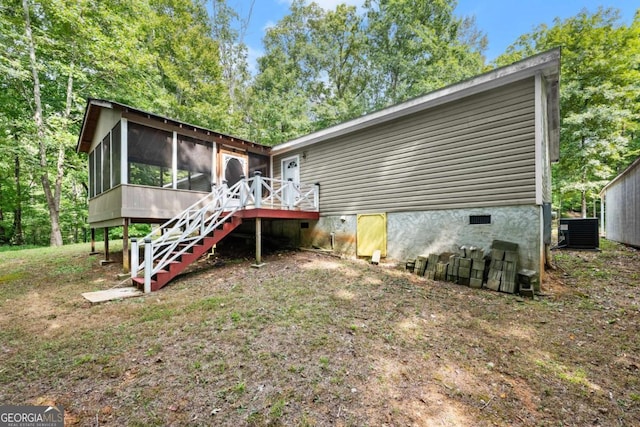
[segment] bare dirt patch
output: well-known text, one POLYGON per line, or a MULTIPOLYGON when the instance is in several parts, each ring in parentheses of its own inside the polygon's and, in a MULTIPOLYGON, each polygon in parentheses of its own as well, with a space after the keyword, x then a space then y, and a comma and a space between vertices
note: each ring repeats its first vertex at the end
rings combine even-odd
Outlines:
POLYGON ((22 404, 54 401, 65 406, 68 425, 231 425, 440 425, 444 426, 633 425, 640 424, 639 322, 640 251, 604 242, 603 252, 555 252, 557 268, 542 288, 545 295, 534 300, 419 278, 389 265, 376 266, 309 252, 272 253, 262 269, 250 269, 250 259, 202 260, 194 270, 153 295, 91 306, 79 293, 118 285, 115 274, 119 266, 99 267, 99 257, 89 258, 87 246, 67 247, 59 253, 48 249, 0 253, 0 396, 0 403, 22 404))

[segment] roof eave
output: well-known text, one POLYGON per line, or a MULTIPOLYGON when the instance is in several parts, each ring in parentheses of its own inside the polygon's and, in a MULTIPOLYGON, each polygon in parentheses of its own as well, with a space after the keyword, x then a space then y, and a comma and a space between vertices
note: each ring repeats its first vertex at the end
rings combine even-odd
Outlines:
POLYGON ((92 98, 88 98, 80 133, 76 148, 76 152, 89 152, 96 125, 102 108, 117 109, 124 113, 130 113, 139 116, 174 125, 181 128, 183 127, 210 133, 222 138, 231 141, 236 141, 243 146, 250 147, 264 151, 268 154, 272 150, 270 146, 247 140, 188 123, 139 109, 118 102, 92 98))
POLYGON ((619 174, 605 185, 599 193, 599 196, 602 197, 604 196, 607 189, 624 176, 631 172, 633 170, 638 166, 640 165, 640 157, 639 157, 626 168, 619 174))
POLYGON ((96 107, 113 109, 113 103, 101 99, 89 98, 86 105, 81 128, 76 147, 76 152, 88 152, 90 148, 91 142, 95 128, 95 122, 89 117, 98 114, 99 118, 99 110, 94 109, 96 107))

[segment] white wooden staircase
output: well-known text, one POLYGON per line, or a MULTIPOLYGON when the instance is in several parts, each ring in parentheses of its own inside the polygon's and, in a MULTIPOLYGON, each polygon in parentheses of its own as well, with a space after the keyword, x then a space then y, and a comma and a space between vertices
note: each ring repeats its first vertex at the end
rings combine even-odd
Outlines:
POLYGON ((131 239, 131 272, 133 284, 147 292, 159 290, 187 268, 192 263, 203 255, 241 224, 244 218, 257 218, 261 216, 272 218, 291 218, 291 211, 318 212, 319 206, 319 185, 306 186, 288 181, 281 181, 263 177, 258 172, 253 178, 241 180, 229 188, 226 184, 215 188, 211 193, 157 228, 141 240, 131 239), (141 263, 139 259, 139 247, 144 246, 144 256, 141 263), (268 209, 268 214, 263 213, 268 209))

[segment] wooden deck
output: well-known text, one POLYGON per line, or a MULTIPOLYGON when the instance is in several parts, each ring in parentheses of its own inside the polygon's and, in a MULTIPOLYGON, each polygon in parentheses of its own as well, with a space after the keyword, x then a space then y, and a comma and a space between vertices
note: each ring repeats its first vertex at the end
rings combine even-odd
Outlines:
POLYGON ((295 210, 291 210, 268 208, 256 208, 254 209, 249 209, 241 210, 235 213, 235 216, 245 219, 254 219, 258 218, 267 219, 281 219, 304 220, 319 220, 319 212, 315 211, 295 210))

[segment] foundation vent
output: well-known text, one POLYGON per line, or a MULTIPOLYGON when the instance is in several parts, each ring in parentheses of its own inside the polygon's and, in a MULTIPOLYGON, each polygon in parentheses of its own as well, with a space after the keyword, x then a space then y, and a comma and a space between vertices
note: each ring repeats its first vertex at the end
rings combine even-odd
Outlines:
POLYGON ((486 224, 491 224, 491 215, 470 215, 469 218, 469 224, 471 225, 486 224))

